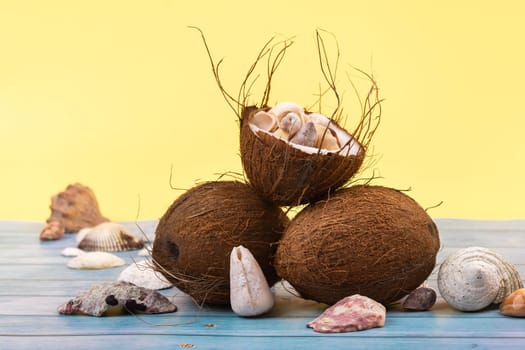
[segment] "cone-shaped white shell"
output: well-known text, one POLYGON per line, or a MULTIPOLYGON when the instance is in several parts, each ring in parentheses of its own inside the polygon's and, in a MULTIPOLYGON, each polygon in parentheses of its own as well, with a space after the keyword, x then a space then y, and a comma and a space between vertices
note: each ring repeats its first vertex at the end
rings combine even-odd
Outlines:
POLYGON ((507 296, 515 290, 521 288, 522 284, 521 279, 515 267, 498 254, 488 249, 480 247, 469 247, 458 251, 445 259, 440 267, 438 275, 438 286, 441 296, 453 307, 462 311, 475 311, 480 310, 493 303, 498 304, 507 296))
POLYGON ((270 310, 274 303, 274 297, 270 289, 263 273, 257 262, 249 250, 243 246, 233 247, 230 257, 230 299, 232 310, 237 314, 241 316, 256 316, 264 313, 270 310))

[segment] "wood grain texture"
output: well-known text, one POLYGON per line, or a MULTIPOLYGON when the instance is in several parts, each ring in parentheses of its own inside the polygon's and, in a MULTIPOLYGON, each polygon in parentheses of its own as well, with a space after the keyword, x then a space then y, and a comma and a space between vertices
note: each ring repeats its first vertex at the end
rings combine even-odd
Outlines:
MULTIPOLYGON (((525 345, 525 319, 502 317, 494 307, 475 313, 462 313, 451 308, 440 298, 430 312, 404 312, 398 307, 389 308, 385 327, 359 332, 333 335, 315 333, 305 325, 322 312, 325 306, 290 295, 283 286, 277 285, 277 300, 274 309, 263 317, 252 319, 238 317, 227 308, 200 307, 183 293, 173 288, 161 291, 178 305, 179 311, 172 314, 135 316, 131 315, 105 317, 77 316, 64 316, 57 313, 57 307, 80 292, 99 282, 115 280, 124 267, 95 271, 82 271, 67 269, 66 264, 69 258, 59 255, 63 248, 75 245, 75 235, 67 235, 64 239, 54 242, 39 242, 38 237, 43 222, 0 222, 0 332, 0 349, 54 349, 58 348, 97 349, 123 348, 130 349, 178 349, 190 344, 197 349, 336 349, 341 348, 364 349, 374 348, 395 349, 446 349, 496 348, 519 349, 525 345)), ((437 262, 461 247, 482 246, 494 249, 517 266, 521 276, 525 276, 525 221, 482 221, 447 219, 437 221, 442 243, 437 262)), ((156 220, 138 223, 149 238, 153 236, 156 220)), ((135 251, 116 254, 130 263, 135 260, 142 260, 135 251)), ((437 266, 429 280, 430 287, 436 287, 437 266)), ((135 232, 141 232, 134 223, 125 223, 135 232)))

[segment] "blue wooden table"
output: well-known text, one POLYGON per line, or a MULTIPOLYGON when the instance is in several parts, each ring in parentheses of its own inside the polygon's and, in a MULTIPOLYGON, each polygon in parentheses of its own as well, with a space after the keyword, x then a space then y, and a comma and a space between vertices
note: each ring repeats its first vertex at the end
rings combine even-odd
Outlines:
MULTIPOLYGON (((164 295, 171 297, 178 306, 178 312, 169 314, 132 316, 128 315, 103 317, 58 315, 57 307, 84 290, 99 282, 115 280, 124 267, 105 270, 73 270, 66 267, 68 258, 59 255, 63 248, 76 245, 74 235, 67 235, 64 239, 53 242, 40 242, 38 236, 44 223, 0 221, 0 349, 174 349, 183 348, 206 349, 358 349, 382 348, 393 349, 475 349, 492 348, 525 349, 525 319, 500 316, 496 308, 474 313, 461 313, 450 308, 440 297, 430 312, 403 312, 399 307, 388 310, 385 327, 359 332, 340 334, 318 334, 305 326, 323 310, 323 305, 301 299, 288 294, 283 287, 278 287, 276 304, 271 313, 256 319, 241 318, 224 308, 199 308, 186 296, 174 288, 162 291, 164 295)), ((442 243, 438 263, 451 253, 462 247, 478 245, 494 249, 516 265, 522 277, 525 276, 525 221, 493 221, 437 220, 442 243)), ((138 223, 143 231, 152 238, 156 221, 138 223)), ((135 252, 117 253, 129 263, 143 259, 135 252)), ((429 285, 436 289, 437 267, 429 279, 429 285)), ((135 223, 125 224, 135 232, 139 231, 135 223)))

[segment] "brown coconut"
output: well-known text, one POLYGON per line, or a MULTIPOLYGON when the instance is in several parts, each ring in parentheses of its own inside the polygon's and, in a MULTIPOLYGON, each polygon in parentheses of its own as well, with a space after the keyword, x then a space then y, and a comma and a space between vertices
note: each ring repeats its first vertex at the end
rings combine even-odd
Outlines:
POLYGON ((440 243, 437 227, 424 210, 412 199, 400 191, 384 187, 360 185, 340 190, 328 199, 308 206, 293 219, 280 242, 276 256, 276 267, 279 275, 286 280, 305 298, 332 305, 344 297, 358 293, 366 296, 386 305, 408 294, 426 280, 434 268, 440 243))
POLYGON ((56 221, 61 222, 66 232, 75 233, 83 228, 95 226, 101 223, 110 221, 101 214, 97 200, 94 193, 90 188, 79 183, 67 185, 67 189, 51 197, 51 214, 47 221, 49 223, 56 221))
MULTIPOLYGON (((295 147, 285 140, 274 137, 268 133, 261 131, 254 132, 250 126, 250 119, 259 111, 268 109, 251 106, 244 108, 240 122, 240 151, 242 163, 249 182, 264 199, 282 206, 298 205, 310 202, 325 196, 331 191, 341 187, 359 170, 365 155, 365 149, 361 146, 359 151, 355 156, 345 151, 324 154, 320 152, 309 154, 295 147)), ((340 128, 335 121, 331 121, 331 125, 340 128)), ((357 140, 353 141, 360 144, 357 140)))
POLYGON ((250 250, 261 267, 269 284, 273 284, 279 279, 272 264, 277 244, 289 220, 281 209, 260 199, 250 186, 243 183, 232 181, 219 181, 201 184, 191 189, 179 197, 170 207, 160 220, 157 229, 152 254, 156 267, 177 287, 191 296, 195 301, 223 305, 229 304, 229 267, 230 253, 235 246, 242 245, 250 250))

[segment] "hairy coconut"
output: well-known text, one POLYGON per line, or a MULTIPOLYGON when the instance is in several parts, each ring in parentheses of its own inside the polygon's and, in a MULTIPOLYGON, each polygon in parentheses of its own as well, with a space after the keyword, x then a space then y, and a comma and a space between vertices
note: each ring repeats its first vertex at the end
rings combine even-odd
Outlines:
POLYGON ((436 256, 440 246, 439 235, 436 225, 423 209, 411 198, 397 190, 379 186, 360 185, 340 190, 328 199, 307 206, 293 219, 280 242, 276 256, 276 267, 279 275, 286 280, 305 298, 328 304, 332 304, 349 295, 358 294, 364 295, 386 305, 405 296, 425 281, 435 266, 436 256))
POLYGON ((237 246, 242 245, 250 250, 260 266, 269 284, 273 284, 279 279, 272 264, 277 243, 289 220, 279 207, 268 203, 259 198, 250 186, 243 183, 232 181, 206 182, 191 189, 179 197, 170 207, 160 220, 157 229, 152 251, 152 256, 157 269, 161 272, 177 287, 191 296, 194 300, 211 304, 229 304, 230 300, 229 290, 230 256, 232 249, 237 246))
POLYGON ((296 205, 310 202, 327 195, 330 191, 338 188, 347 182, 359 169, 366 153, 364 147, 334 121, 330 121, 331 128, 335 128, 342 134, 346 134, 347 138, 338 150, 330 151, 321 148, 300 146, 283 138, 277 137, 273 134, 261 128, 255 127, 252 121, 257 112, 268 110, 268 108, 259 108, 252 106, 244 109, 241 121, 240 140, 240 150, 241 158, 246 175, 250 183, 263 198, 279 205, 296 205))

